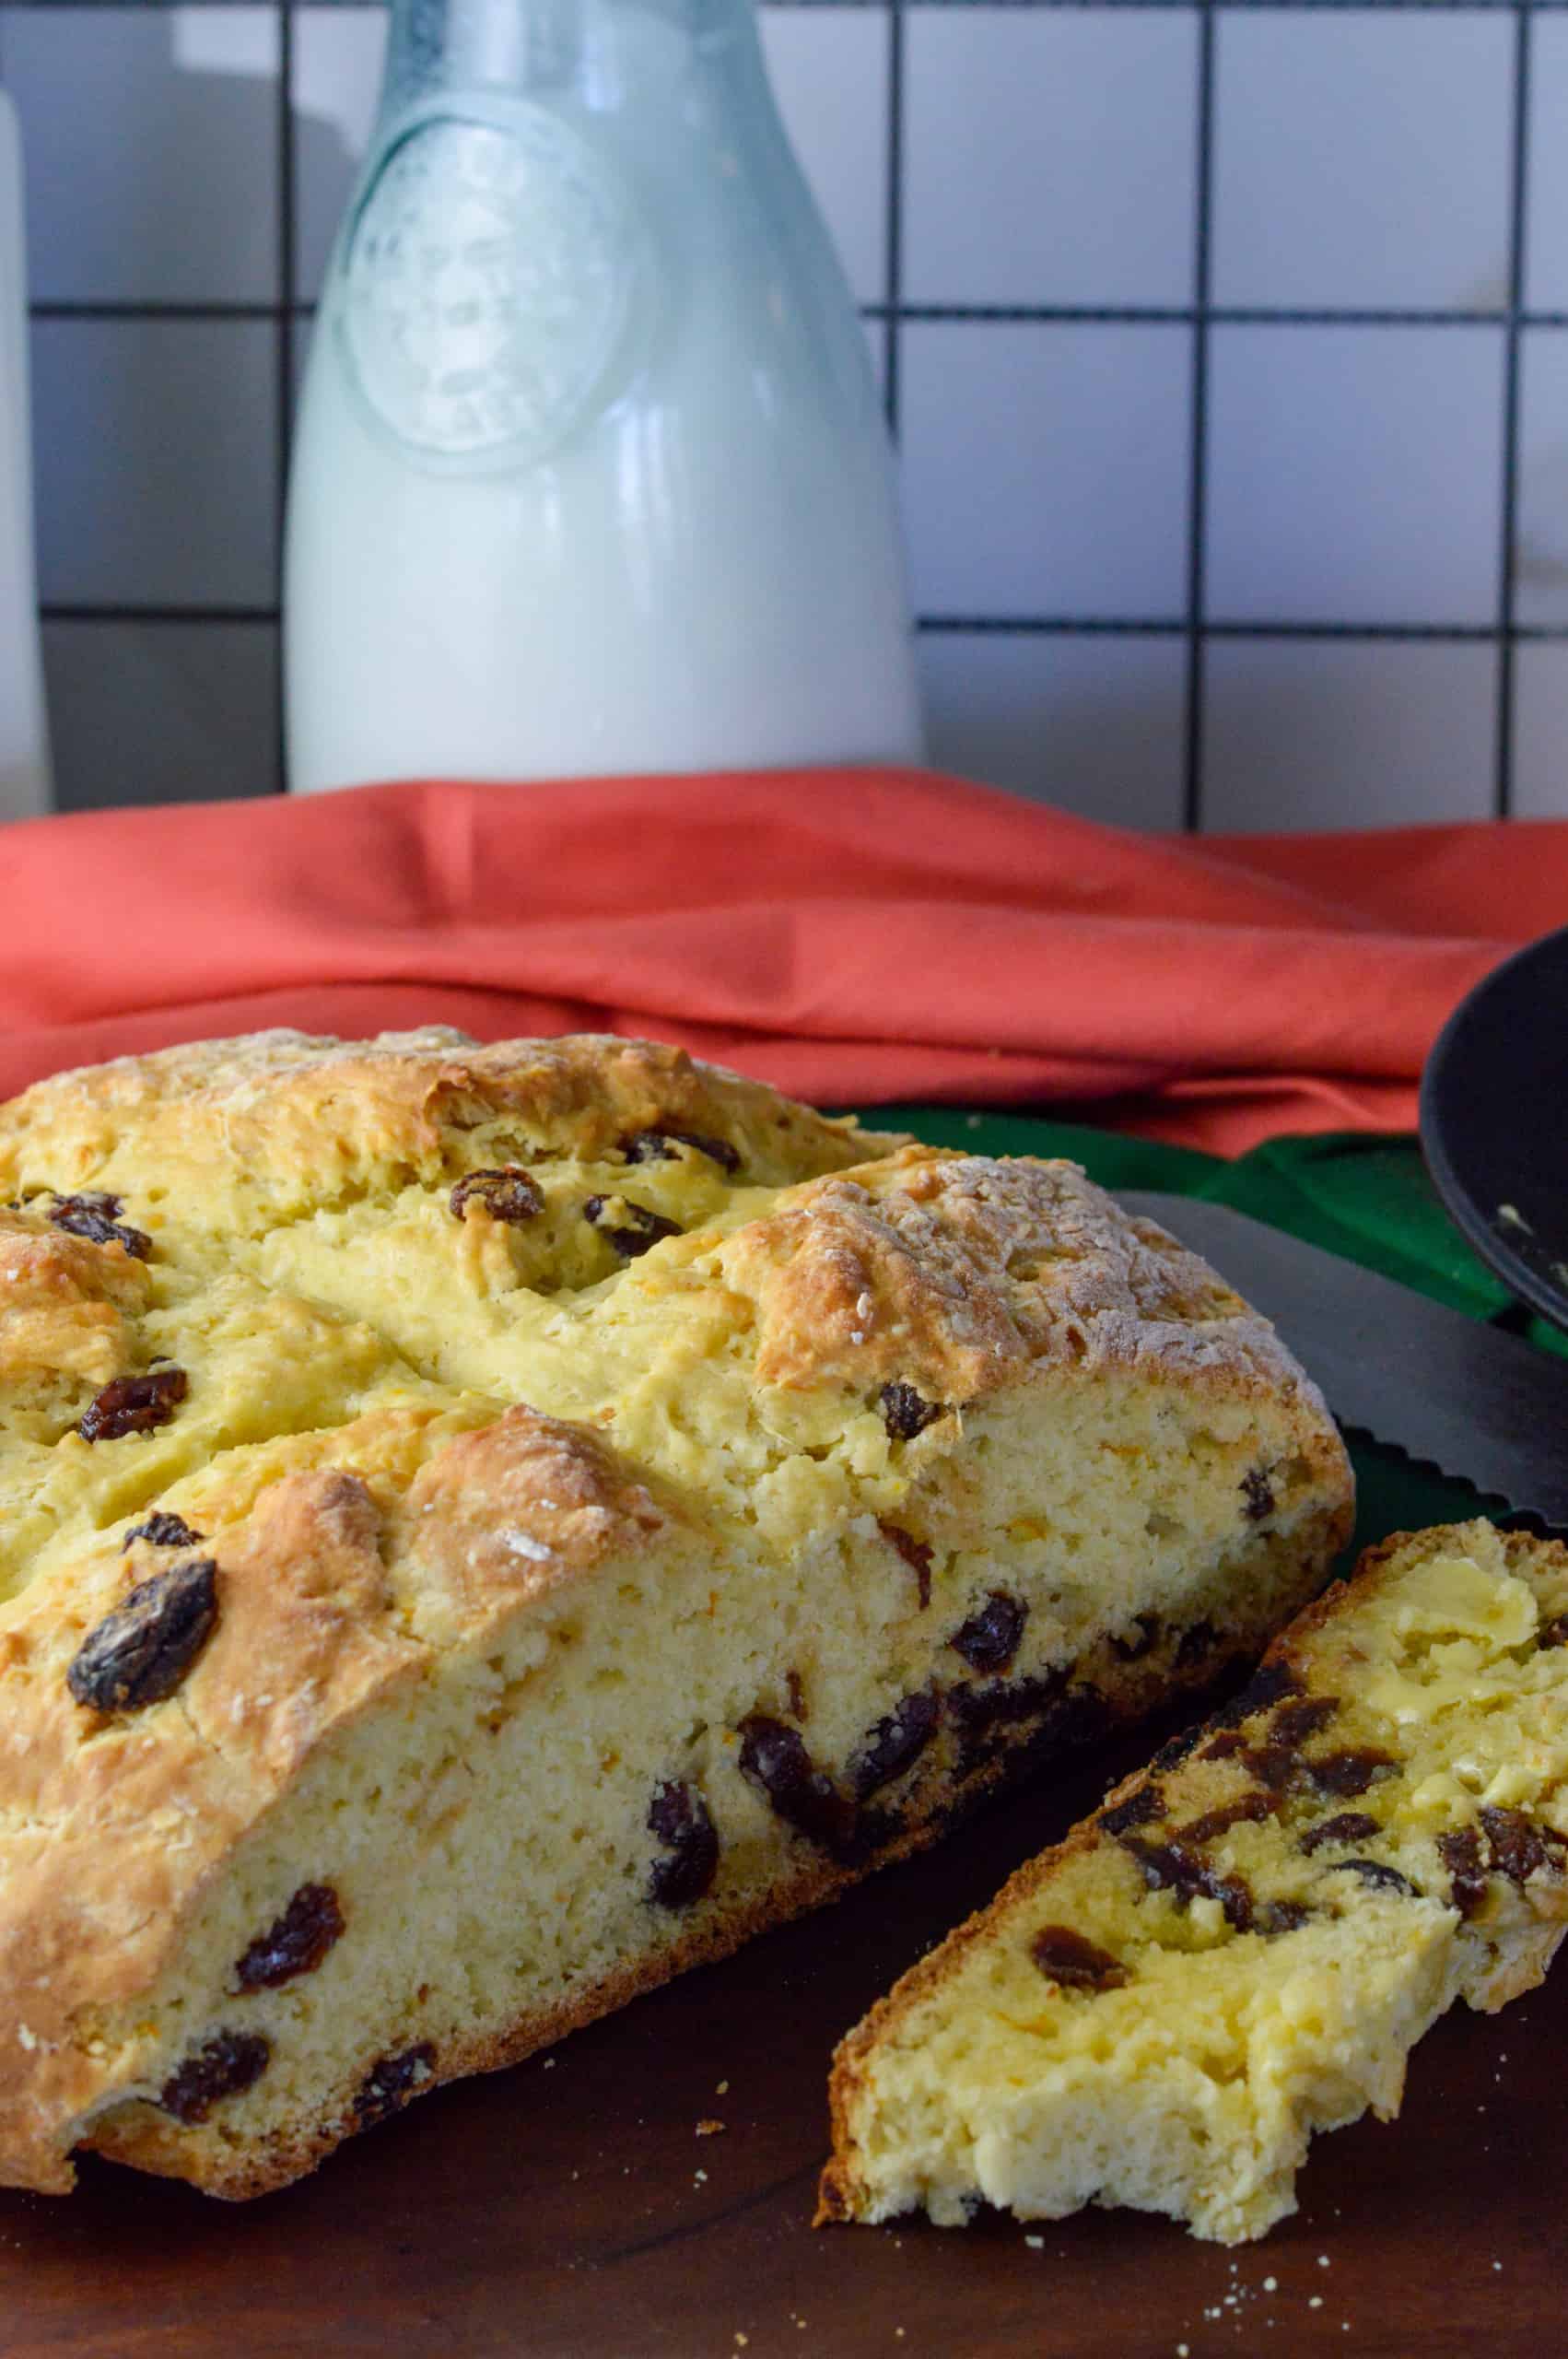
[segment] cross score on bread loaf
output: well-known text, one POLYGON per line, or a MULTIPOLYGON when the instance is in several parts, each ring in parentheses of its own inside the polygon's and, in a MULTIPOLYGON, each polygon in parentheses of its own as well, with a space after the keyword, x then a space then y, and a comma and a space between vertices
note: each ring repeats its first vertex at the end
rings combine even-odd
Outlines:
POLYGON ((588 1039, 487 1047, 433 1031, 354 1045, 269 1033, 59 1076, 0 1110, 0 2180, 61 2190, 82 2145, 234 2196, 274 2188, 447 2077, 508 2061, 931 1839, 972 1796, 1245 1659, 1321 1580, 1349 1525, 1349 1470, 1323 1402, 1269 1329, 1203 1265, 1062 1164, 965 1156, 874 1134, 651 1044, 588 1039))

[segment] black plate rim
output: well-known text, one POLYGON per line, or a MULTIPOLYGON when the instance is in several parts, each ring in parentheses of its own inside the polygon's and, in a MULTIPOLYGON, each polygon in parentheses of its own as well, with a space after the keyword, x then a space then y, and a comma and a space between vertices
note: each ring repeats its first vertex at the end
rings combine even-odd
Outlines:
POLYGON ((1491 969, 1464 997, 1446 1020, 1426 1061, 1420 1084, 1418 1119, 1422 1153, 1444 1205, 1475 1251, 1516 1297, 1553 1324, 1568 1332, 1568 1289, 1558 1286, 1501 1236, 1461 1177, 1445 1135, 1446 1128, 1438 1102, 1457 1056, 1464 1054, 1467 1035, 1479 1012, 1497 994, 1512 989, 1520 972, 1540 962, 1550 968, 1560 963, 1568 980, 1568 929, 1565 925, 1528 943, 1491 969))

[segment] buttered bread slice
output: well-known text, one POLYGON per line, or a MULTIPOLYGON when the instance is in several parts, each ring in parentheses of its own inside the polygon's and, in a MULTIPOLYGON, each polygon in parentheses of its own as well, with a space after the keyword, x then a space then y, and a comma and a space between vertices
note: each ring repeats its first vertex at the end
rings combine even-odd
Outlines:
POLYGON ((1568 1550, 1478 1522, 1389 1540, 1280 1637, 1235 1703, 1165 1749, 1059 1847, 1021 1870, 994 1902, 913 1969, 842 2044, 832 2076, 834 2155, 824 2177, 821 2217, 880 2221, 921 2206, 940 2224, 960 2224, 982 2198, 1026 2218, 1059 2218, 1091 2201, 1164 2212, 1223 2243, 1253 2238, 1294 2209, 1293 2178, 1314 2130, 1398 2110, 1409 2050, 1456 1998, 1491 2012, 1540 1981, 1568 1923, 1568 1550))
POLYGON ((831 1121, 667 1049, 601 1039, 478 1046, 439 1031, 356 1045, 269 1034, 62 1076, 0 1111, 0 2178, 58 2190, 80 2145, 234 2196, 274 2187, 443 2079, 510 2060, 923 1843, 989 1785, 1247 1657, 1322 1580, 1347 1528, 1350 1476, 1324 1404, 1267 1325, 1160 1229, 1128 1220, 1070 1165, 942 1154, 831 1121))

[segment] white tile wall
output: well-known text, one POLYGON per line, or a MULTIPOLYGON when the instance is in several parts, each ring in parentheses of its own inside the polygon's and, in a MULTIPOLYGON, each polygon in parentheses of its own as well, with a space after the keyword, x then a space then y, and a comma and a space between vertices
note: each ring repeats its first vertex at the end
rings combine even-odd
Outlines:
POLYGON ((1345 828, 1489 816, 1497 665, 1496 649, 1480 644, 1257 639, 1218 641, 1207 650, 1204 709, 1206 819, 1214 829, 1240 831, 1345 828))
POLYGON ((1525 300, 1531 310, 1568 311, 1568 15, 1551 13, 1536 16, 1530 26, 1529 201, 1527 214, 1525 300))
POLYGON ((1515 762, 1515 808, 1521 816, 1568 818, 1568 643, 1544 643, 1521 647, 1515 658, 1514 717, 1515 762))
POLYGON ((1515 609, 1520 620, 1532 625, 1568 625, 1568 329, 1541 327, 1525 331, 1521 347, 1518 527, 1515 546, 1515 609))
POLYGON ((1217 30, 1213 292, 1222 306, 1492 309, 1506 299, 1513 24, 1504 13, 1337 8, 1316 12, 1252 6, 1222 14, 1217 30))
POLYGON ((275 624, 56 621, 44 625, 43 653, 51 710, 58 800, 66 808, 89 808, 130 802, 178 802, 269 794, 277 784, 277 631, 275 624))
POLYGON ((1210 616, 1229 621, 1338 621, 1367 624, 1480 625, 1498 611, 1504 336, 1492 327, 1325 327, 1225 325, 1211 332, 1208 449, 1210 488, 1208 594, 1210 616))
POLYGON ((277 327, 269 321, 48 319, 34 323, 32 341, 40 586, 44 604, 216 607, 265 605, 275 594, 277 327))
MULTIPOLYGON (((943 0, 770 2, 760 10, 766 52, 789 129, 838 244, 896 420, 916 600, 932 628, 919 644, 936 760, 1131 826, 1177 826, 1190 799, 1211 827, 1324 825, 1488 810, 1497 787, 1498 698, 1510 694, 1517 807, 1568 810, 1568 324, 1531 320, 1517 335, 1518 434, 1513 565, 1503 580, 1517 10, 1514 6, 1192 5, 943 0), (1206 217, 1198 125, 1206 57, 1213 93, 1206 217), (1498 660, 1506 597, 1527 638, 1498 660), (1199 328, 1187 315, 1202 284, 1220 316, 1199 328), (1065 628, 1094 620, 1153 626, 1133 633, 1065 628), (1214 624, 1194 675, 1187 633, 1214 624), (1203 694, 1195 731, 1185 706, 1192 676, 1203 694)), ((41 570, 62 792, 72 802, 212 791, 266 792, 274 784, 278 410, 373 117, 386 33, 382 8, 356 0, 290 0, 291 141, 283 139, 282 0, 65 6, 0 3, 0 72, 18 101, 29 163, 41 570)), ((1568 8, 1527 6, 1528 111, 1522 263, 1527 311, 1568 315, 1568 8)))
POLYGON ((1197 11, 1099 8, 1066 11, 965 6, 915 8, 907 30, 907 186, 904 294, 917 303, 1183 306, 1192 301, 1196 247, 1197 11))
POLYGON ((1182 825, 1186 649, 1180 639, 1162 637, 942 632, 926 635, 920 642, 922 683, 928 709, 930 758, 940 765, 1115 825, 1174 830, 1182 825))
POLYGON ((952 616, 1179 616, 1186 578, 1190 331, 1177 325, 932 322, 909 324, 901 334, 901 451, 916 604, 922 612, 952 616))
POLYGON ((22 119, 27 142, 29 288, 34 299, 134 302, 274 301, 279 293, 279 198, 275 88, 280 48, 276 15, 272 7, 240 6, 227 8, 11 7, 4 10, 0 67, 22 119))

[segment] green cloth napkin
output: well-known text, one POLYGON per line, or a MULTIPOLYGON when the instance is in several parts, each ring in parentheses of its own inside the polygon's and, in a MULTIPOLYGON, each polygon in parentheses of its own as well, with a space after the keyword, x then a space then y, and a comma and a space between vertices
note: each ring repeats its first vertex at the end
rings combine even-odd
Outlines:
MULTIPOLYGON (((994 1155, 1059 1156, 1072 1158, 1109 1190, 1151 1188, 1216 1200, 1404 1283, 1470 1316, 1504 1324, 1548 1350, 1568 1356, 1568 1336, 1525 1311, 1472 1252, 1431 1186, 1416 1140, 1349 1133, 1275 1140, 1235 1161, 1120 1134, 1017 1113, 967 1113, 959 1109, 896 1106, 877 1109, 867 1117, 880 1126, 906 1129, 930 1144, 994 1155)), ((1395 1531, 1504 1511, 1469 1488, 1415 1466, 1397 1449, 1360 1441, 1351 1445, 1358 1480, 1357 1550, 1395 1531)))

